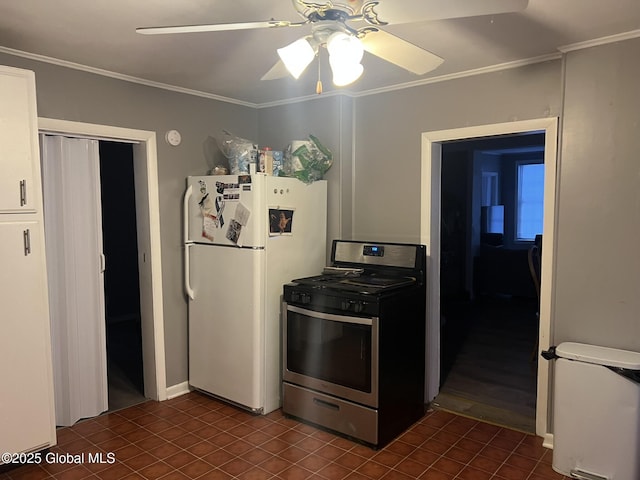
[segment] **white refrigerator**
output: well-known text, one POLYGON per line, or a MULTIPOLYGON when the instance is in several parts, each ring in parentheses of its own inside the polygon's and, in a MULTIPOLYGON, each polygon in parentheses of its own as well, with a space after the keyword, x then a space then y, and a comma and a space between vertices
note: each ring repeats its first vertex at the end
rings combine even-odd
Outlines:
POLYGON ((319 274, 326 263, 327 185, 324 180, 306 184, 296 179, 255 174, 188 177, 184 200, 184 284, 188 302, 189 382, 190 386, 252 411, 265 414, 281 407, 281 323, 280 308, 283 285, 293 279, 319 274))

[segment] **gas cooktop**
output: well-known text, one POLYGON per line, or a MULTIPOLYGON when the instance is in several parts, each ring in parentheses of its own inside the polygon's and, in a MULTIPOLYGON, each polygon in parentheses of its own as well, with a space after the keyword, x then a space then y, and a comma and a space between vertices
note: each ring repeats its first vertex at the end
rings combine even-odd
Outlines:
POLYGON ((375 293, 381 290, 386 290, 400 287, 412 284, 416 282, 416 278, 412 277, 394 277, 382 276, 375 273, 364 273, 356 275, 348 275, 324 274, 316 276, 297 279, 291 282, 300 285, 320 289, 336 289, 357 291, 363 293, 375 293))
POLYGON ((331 264, 324 269, 321 275, 292 280, 289 286, 308 291, 307 293, 336 293, 343 292, 352 294, 356 293, 370 296, 383 295, 400 288, 424 283, 424 276, 426 260, 425 247, 421 245, 365 242, 342 240, 334 240, 332 245, 331 264))

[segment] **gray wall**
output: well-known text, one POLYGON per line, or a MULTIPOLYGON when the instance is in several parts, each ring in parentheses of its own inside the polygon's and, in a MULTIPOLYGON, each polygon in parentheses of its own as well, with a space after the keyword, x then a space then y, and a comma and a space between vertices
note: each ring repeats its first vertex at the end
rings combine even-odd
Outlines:
POLYGON ((182 287, 181 201, 187 175, 204 175, 209 168, 203 152, 203 143, 209 135, 215 135, 223 127, 238 135, 248 138, 257 138, 257 117, 255 109, 159 89, 13 56, 0 54, 0 64, 35 70, 38 107, 38 116, 43 117, 153 131, 157 133, 158 167, 163 285, 167 387, 187 381, 187 306, 182 287), (183 141, 179 147, 171 147, 164 142, 164 133, 170 129, 178 129, 182 134, 183 141))
POLYGON ((521 68, 358 98, 355 104, 355 163, 354 168, 355 188, 353 216, 354 236, 389 241, 419 242, 420 228, 421 136, 423 132, 546 117, 559 115, 561 106, 561 61, 552 61, 521 68))
POLYGON ((640 90, 637 85, 640 74, 640 38, 627 41, 569 53, 566 60, 566 86, 561 154, 555 290, 555 342, 568 340, 640 351, 640 256, 638 252, 640 228, 640 90))

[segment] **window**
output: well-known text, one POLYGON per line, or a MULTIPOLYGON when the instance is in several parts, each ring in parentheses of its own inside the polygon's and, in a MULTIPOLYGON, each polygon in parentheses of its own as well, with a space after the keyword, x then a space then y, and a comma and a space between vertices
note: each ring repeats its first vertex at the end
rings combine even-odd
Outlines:
POLYGON ((521 241, 530 241, 534 240, 536 235, 542 233, 543 223, 544 176, 544 163, 526 163, 522 162, 517 164, 517 183, 516 234, 516 240, 521 241))

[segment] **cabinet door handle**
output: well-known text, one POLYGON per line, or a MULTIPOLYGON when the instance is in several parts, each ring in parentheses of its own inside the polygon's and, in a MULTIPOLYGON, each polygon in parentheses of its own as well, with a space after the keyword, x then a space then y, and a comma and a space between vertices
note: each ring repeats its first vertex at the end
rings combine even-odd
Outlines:
POLYGON ((20 206, 25 206, 27 202, 27 201, 26 180, 21 180, 20 183, 20 206))
POLYGON ((24 252, 25 257, 31 253, 30 236, 30 230, 28 229, 23 231, 24 252))

